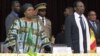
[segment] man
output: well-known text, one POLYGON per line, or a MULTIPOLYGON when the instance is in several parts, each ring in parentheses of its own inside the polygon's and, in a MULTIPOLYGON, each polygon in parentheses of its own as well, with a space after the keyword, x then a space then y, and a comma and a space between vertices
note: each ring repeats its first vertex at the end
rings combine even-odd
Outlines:
POLYGON ((75 11, 73 15, 67 17, 65 23, 65 33, 66 43, 68 47, 71 47, 74 53, 86 53, 90 51, 90 37, 88 24, 86 19, 83 13, 84 13, 85 7, 83 3, 84 2, 78 1, 77 0, 74 4, 74 9, 75 11))
MULTIPOLYGON (((55 42, 57 44, 65 44, 64 37, 65 39, 64 34, 64 29, 65 31, 64 27, 65 29, 64 25, 62 25, 61 30, 61 32, 57 34, 55 42)), ((65 18, 73 14, 73 8, 71 7, 67 7, 66 9, 65 7, 64 14, 65 18)))
POLYGON ((64 25, 62 25, 61 30, 61 32, 56 35, 55 44, 65 44, 65 43, 64 39, 65 41, 64 33, 64 29, 65 31, 64 27, 65 29, 64 25))
POLYGON ((97 42, 97 45, 100 46, 100 22, 98 22, 96 16, 97 18, 96 13, 95 11, 89 11, 88 15, 89 23, 90 28, 92 28, 95 34, 97 42))
MULTIPOLYGON (((54 42, 54 38, 51 38, 51 21, 50 20, 46 18, 46 5, 48 4, 44 3, 40 3, 35 6, 36 10, 38 10, 37 15, 43 24, 44 25, 44 29, 45 33, 47 36, 51 41, 52 42, 54 42), (52 39, 53 39, 53 40, 52 41, 52 39)), ((47 47, 46 50, 46 52, 49 52, 50 50, 50 48, 47 47), (48 48, 49 50, 47 50, 48 48)))
POLYGON ((41 4, 38 4, 34 7, 38 10, 37 15, 41 21, 42 21, 45 28, 44 32, 45 30, 45 32, 48 36, 46 37, 50 38, 51 36, 51 21, 50 20, 46 18, 46 5, 48 4, 44 3, 39 3, 41 4))
POLYGON ((71 7, 67 7, 66 9, 65 7, 64 14, 65 17, 72 15, 73 13, 73 8, 71 7))
POLYGON ((11 7, 12 11, 11 12, 7 17, 5 23, 6 29, 6 33, 7 33, 10 27, 14 21, 14 20, 19 18, 20 5, 19 1, 15 0, 17 1, 12 1, 11 7))

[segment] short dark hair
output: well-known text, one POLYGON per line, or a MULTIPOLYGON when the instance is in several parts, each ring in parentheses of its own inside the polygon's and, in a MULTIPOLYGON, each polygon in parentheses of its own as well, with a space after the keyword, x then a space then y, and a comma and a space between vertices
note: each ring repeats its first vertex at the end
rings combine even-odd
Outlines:
POLYGON ((77 3, 79 2, 83 2, 79 0, 78 0, 74 2, 73 5, 74 8, 77 7, 77 3))
POLYGON ((94 10, 90 10, 88 13, 88 17, 89 16, 91 12, 96 12, 94 10))
POLYGON ((19 3, 19 1, 17 0, 13 0, 11 4, 11 6, 13 6, 17 3, 19 3))

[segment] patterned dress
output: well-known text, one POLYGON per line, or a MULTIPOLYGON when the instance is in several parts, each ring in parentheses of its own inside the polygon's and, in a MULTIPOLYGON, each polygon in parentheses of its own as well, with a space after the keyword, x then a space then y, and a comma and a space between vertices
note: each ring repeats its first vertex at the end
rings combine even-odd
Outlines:
POLYGON ((20 18, 20 19, 15 20, 10 29, 7 35, 7 38, 5 42, 5 46, 8 47, 12 47, 14 53, 25 53, 29 51, 30 50, 34 52, 41 52, 41 50, 45 49, 43 47, 47 45, 50 46, 51 46, 49 40, 44 32, 44 29, 40 20, 36 19, 37 18, 32 19, 31 23, 30 21, 25 21, 24 18, 20 18))

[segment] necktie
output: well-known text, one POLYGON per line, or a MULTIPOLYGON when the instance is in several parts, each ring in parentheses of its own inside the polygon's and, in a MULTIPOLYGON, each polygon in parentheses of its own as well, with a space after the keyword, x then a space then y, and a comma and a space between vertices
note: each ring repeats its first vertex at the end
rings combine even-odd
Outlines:
POLYGON ((95 31, 97 30, 95 22, 92 23, 94 24, 92 24, 95 31))
POLYGON ((44 26, 44 17, 42 17, 42 20, 44 26))
POLYGON ((85 29, 84 19, 83 21, 81 16, 78 18, 80 18, 80 22, 82 30, 86 30, 85 29))

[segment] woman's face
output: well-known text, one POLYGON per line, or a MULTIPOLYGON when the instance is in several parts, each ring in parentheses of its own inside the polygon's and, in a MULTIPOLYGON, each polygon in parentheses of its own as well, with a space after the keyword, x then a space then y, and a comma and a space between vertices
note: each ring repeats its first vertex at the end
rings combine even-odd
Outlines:
POLYGON ((35 11, 33 7, 28 7, 24 13, 25 17, 31 18, 35 15, 34 14, 35 11))

